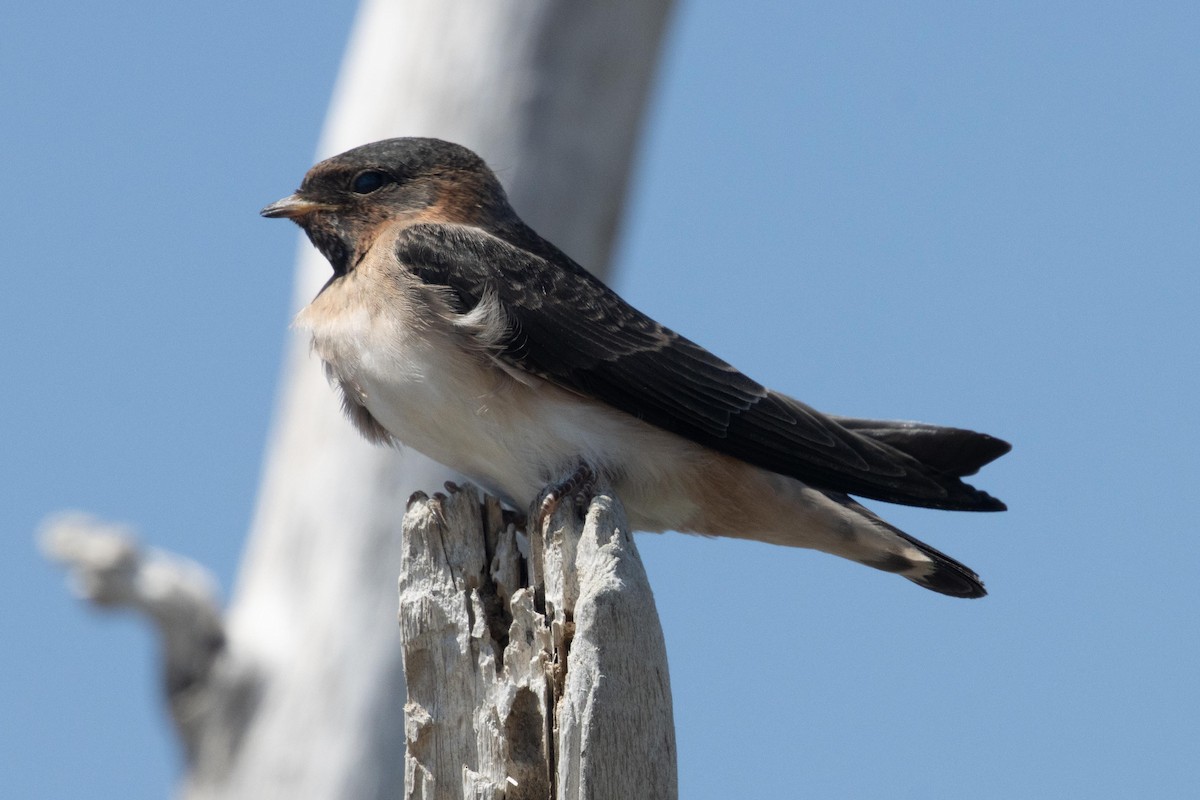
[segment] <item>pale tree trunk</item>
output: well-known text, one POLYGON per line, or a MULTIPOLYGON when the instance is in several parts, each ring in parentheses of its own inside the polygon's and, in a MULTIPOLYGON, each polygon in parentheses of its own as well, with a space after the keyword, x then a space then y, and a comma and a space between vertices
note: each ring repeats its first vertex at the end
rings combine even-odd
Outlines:
MULTIPOLYGON (((163 630, 171 710, 186 747, 187 769, 181 792, 186 798, 382 798, 402 795, 405 763, 401 649, 395 633, 395 582, 402 560, 401 518, 412 490, 440 486, 448 471, 416 454, 369 446, 346 423, 305 342, 295 338, 288 349, 281 396, 256 514, 236 591, 223 621, 195 567, 163 554, 143 553, 123 534, 102 534, 97 540, 78 519, 53 526, 45 541, 54 555, 75 565, 85 594, 101 603, 134 605, 152 616, 163 630)), ((601 272, 607 265, 670 0, 363 0, 320 148, 321 157, 370 141, 400 135, 438 136, 474 148, 495 168, 521 216, 583 264, 601 272)), ((328 275, 328 266, 305 245, 298 260, 296 303, 306 303, 328 275)))

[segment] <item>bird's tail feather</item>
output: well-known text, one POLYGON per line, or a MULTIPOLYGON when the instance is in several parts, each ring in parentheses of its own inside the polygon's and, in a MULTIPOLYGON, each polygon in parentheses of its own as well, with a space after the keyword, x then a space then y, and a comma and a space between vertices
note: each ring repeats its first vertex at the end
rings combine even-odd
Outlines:
POLYGON ((919 574, 907 574, 903 576, 923 587, 942 594, 963 598, 979 598, 988 594, 979 576, 963 564, 915 538, 899 530, 893 529, 896 533, 922 552, 929 561, 918 565, 919 574))
POLYGON ((770 472, 733 459, 721 458, 708 464, 707 483, 698 480, 692 488, 698 516, 676 529, 686 532, 749 539, 776 545, 810 548, 899 575, 929 590, 960 598, 977 598, 987 595, 981 580, 970 568, 890 524, 845 493, 819 489, 792 478, 770 472))
POLYGON ((872 554, 853 557, 860 563, 881 570, 898 574, 923 587, 942 594, 962 598, 980 598, 987 594, 981 579, 974 571, 958 561, 890 524, 850 498, 844 498, 843 502, 867 520, 873 528, 871 538, 877 546, 872 554))

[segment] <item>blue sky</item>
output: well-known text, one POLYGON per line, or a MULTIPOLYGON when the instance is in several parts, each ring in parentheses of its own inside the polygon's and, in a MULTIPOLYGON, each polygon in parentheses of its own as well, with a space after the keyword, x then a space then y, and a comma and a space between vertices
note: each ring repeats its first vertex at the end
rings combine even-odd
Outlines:
MULTIPOLYGON (((1182 796, 1192 789, 1198 748, 1200 551, 1193 509, 1200 478, 1195 412, 1200 358, 1200 13, 1194 3, 820 4, 682 2, 675 18, 627 212, 614 285, 635 304, 776 388, 834 413, 921 419, 984 429, 1013 441, 1016 450, 978 479, 1012 508, 1001 516, 940 513, 873 505, 892 521, 979 570, 993 594, 979 603, 948 600, 882 574, 818 554, 670 535, 639 538, 666 631, 678 731, 682 796, 951 797, 1182 796)), ((257 218, 257 209, 292 189, 312 159, 354 4, 227 3, 167 7, 139 0, 97 9, 51 0, 2 10, 4 287, 0 303, 4 388, 0 421, 0 513, 4 655, 0 659, 0 773, 13 797, 161 798, 173 784, 179 760, 159 699, 155 643, 139 619, 95 613, 68 595, 60 573, 37 555, 32 534, 45 513, 76 507, 136 525, 146 541, 198 559, 230 587, 252 510, 289 313, 295 231, 257 218)))

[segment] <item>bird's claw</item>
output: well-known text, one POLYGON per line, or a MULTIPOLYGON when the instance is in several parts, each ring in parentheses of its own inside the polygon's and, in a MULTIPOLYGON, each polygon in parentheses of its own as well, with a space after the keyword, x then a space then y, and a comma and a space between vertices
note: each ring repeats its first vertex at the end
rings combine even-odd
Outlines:
POLYGON ((595 472, 586 464, 581 462, 573 473, 564 480, 546 487, 535 505, 537 509, 533 531, 542 531, 547 521, 552 517, 563 499, 571 498, 578 508, 585 507, 590 501, 595 488, 596 478, 595 472))

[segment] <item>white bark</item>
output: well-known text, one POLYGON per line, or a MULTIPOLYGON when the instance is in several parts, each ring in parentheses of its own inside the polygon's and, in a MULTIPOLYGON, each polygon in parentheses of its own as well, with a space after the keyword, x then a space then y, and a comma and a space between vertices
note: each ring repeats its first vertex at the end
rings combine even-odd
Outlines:
MULTIPOLYGON (((677 775, 673 715, 665 645, 651 590, 623 510, 612 497, 601 495, 594 500, 581 535, 577 528, 563 528, 563 538, 578 537, 571 565, 568 546, 562 546, 565 595, 562 608, 574 626, 562 695, 557 711, 556 754, 558 797, 571 800, 639 797, 668 799, 677 797, 677 775)), ((547 609, 553 606, 547 589, 547 609)))
POLYGON ((78 595, 105 609, 134 609, 152 620, 160 635, 165 686, 173 720, 189 763, 227 766, 238 747, 240 735, 252 715, 256 676, 247 671, 247 665, 229 657, 215 584, 208 572, 195 562, 162 551, 140 547, 130 529, 74 513, 47 520, 39 540, 45 555, 71 569, 72 583, 78 595))
POLYGON ((448 496, 419 497, 405 518, 405 557, 400 579, 400 617, 409 699, 407 706, 406 798, 592 798, 675 798, 677 794, 673 720, 665 647, 648 582, 620 504, 603 491, 592 500, 584 522, 569 501, 563 503, 529 547, 520 548, 516 528, 505 523, 493 499, 483 506, 472 488, 448 496))
MULTIPOLYGON (((363 442, 346 422, 305 341, 296 338, 289 347, 277 417, 246 555, 223 629, 214 610, 209 620, 223 645, 189 665, 187 712, 175 716, 187 745, 188 763, 182 793, 187 798, 383 798, 401 794, 404 764, 400 647, 395 639, 393 581, 400 568, 403 503, 413 489, 441 485, 447 470, 415 454, 373 447, 363 442)), ((634 144, 670 0, 618 0, 584 3, 567 0, 363 0, 320 148, 321 157, 370 141, 397 135, 428 135, 459 142, 479 152, 497 171, 515 206, 528 222, 586 266, 601 271, 606 267, 633 157, 634 144)), ((329 274, 327 265, 305 243, 297 266, 296 303, 306 303, 329 274)), ((170 649, 176 621, 142 605, 159 623, 170 649)), ((296 164, 296 182, 308 164, 296 164)))

